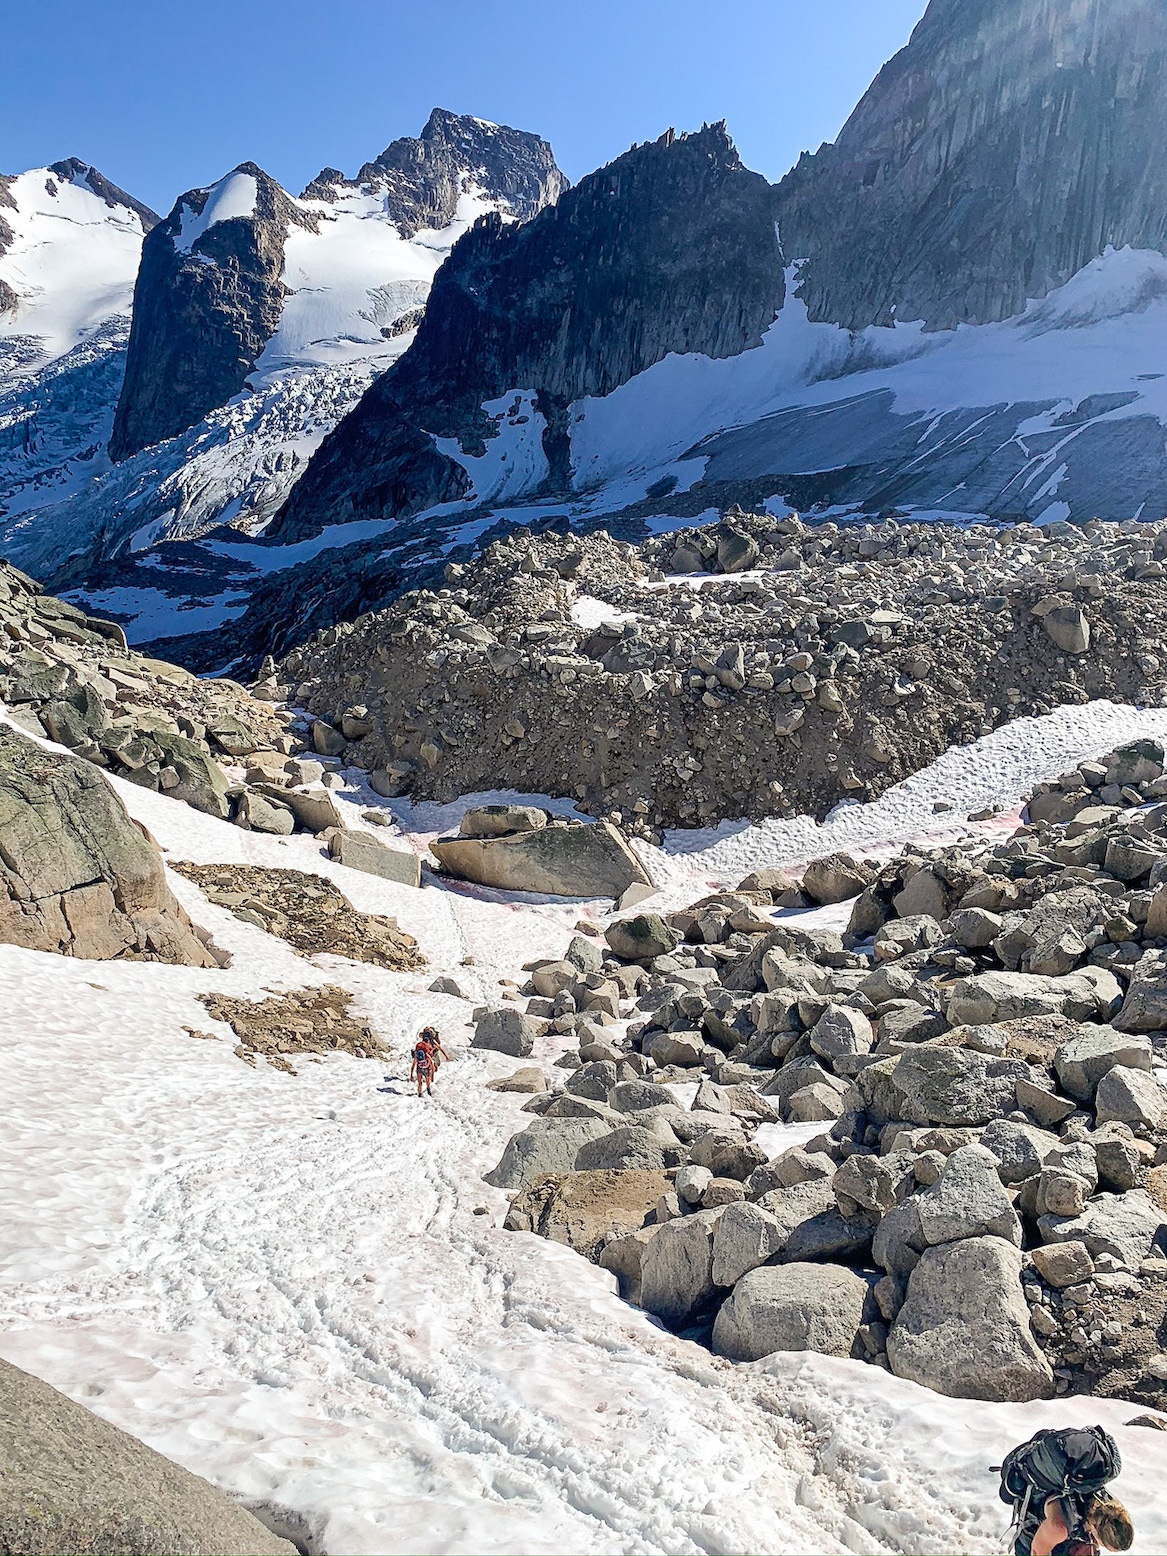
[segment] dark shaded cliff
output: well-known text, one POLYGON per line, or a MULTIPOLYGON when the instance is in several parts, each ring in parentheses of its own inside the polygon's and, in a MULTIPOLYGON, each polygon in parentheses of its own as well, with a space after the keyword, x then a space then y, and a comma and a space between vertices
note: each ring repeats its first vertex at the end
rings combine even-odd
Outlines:
POLYGON ((285 290, 281 278, 289 223, 311 224, 276 183, 252 162, 244 162, 215 186, 182 195, 169 215, 146 236, 136 285, 126 372, 109 447, 115 462, 185 430, 238 393, 277 326, 285 290))
POLYGON ((730 357, 757 343, 782 303, 784 284, 775 228, 775 192, 763 177, 744 168, 722 124, 634 148, 575 186, 530 222, 516 227, 487 216, 459 241, 437 276, 416 342, 325 441, 268 532, 271 537, 294 538, 347 519, 398 516, 462 496, 469 486, 463 466, 438 450, 433 438, 457 436, 465 450, 478 453, 495 426, 482 414, 482 403, 518 388, 534 391, 548 424, 544 442, 554 482, 567 478, 566 408, 582 395, 604 395, 671 352, 730 357))
POLYGON ((1167 7, 1159 0, 933 0, 907 46, 883 67, 835 142, 802 159, 781 184, 781 237, 788 259, 806 259, 798 287, 813 319, 855 327, 923 319, 933 329, 1002 320, 1062 283, 1110 245, 1167 249, 1167 160, 1162 156, 1167 89, 1167 7))

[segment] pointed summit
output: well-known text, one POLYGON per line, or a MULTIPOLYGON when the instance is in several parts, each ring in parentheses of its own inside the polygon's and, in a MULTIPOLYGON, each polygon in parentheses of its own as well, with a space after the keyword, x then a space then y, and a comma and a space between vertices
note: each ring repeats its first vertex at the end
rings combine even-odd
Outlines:
POLYGON ((302 198, 333 202, 355 192, 381 198, 387 215, 406 238, 425 228, 442 229, 455 219, 463 195, 502 209, 514 219, 527 220, 556 200, 569 184, 555 164, 551 146, 537 135, 435 107, 418 138, 402 137, 392 142, 377 158, 363 165, 351 181, 333 169, 324 169, 305 190, 302 198))

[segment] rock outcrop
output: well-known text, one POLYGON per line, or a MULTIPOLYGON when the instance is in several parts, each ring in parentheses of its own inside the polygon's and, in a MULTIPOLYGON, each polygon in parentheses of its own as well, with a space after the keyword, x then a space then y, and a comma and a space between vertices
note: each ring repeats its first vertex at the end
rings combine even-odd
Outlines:
POLYGON ((290 1556, 296 1547, 277 1536, 223 1492, 81 1407, 43 1382, 0 1359, 0 1550, 19 1556, 54 1556, 58 1553, 83 1551, 101 1556, 290 1556))
POLYGON ((377 158, 363 165, 353 180, 327 167, 304 189, 301 199, 334 202, 344 191, 353 190, 383 200, 386 213, 404 237, 413 237, 420 229, 443 229, 458 216, 459 201, 473 188, 487 197, 503 201, 518 221, 527 221, 547 205, 553 204, 569 185, 555 163, 550 145, 535 134, 434 108, 419 137, 403 137, 393 141, 377 158))
POLYGON ((170 893, 158 847, 128 816, 110 784, 90 763, 49 753, 25 736, 0 726, 0 942, 98 960, 121 958, 213 967, 220 961, 170 893))
POLYGON ((774 226, 776 211, 771 185, 743 166, 721 125, 633 148, 568 191, 530 222, 509 227, 497 215, 484 218, 458 242, 436 279, 414 345, 324 442, 268 533, 283 540, 303 537, 332 522, 407 515, 471 491, 467 461, 483 455, 496 437, 521 438, 553 487, 569 480, 566 407, 583 395, 604 395, 670 352, 730 356, 758 343, 783 300, 784 286, 774 226))

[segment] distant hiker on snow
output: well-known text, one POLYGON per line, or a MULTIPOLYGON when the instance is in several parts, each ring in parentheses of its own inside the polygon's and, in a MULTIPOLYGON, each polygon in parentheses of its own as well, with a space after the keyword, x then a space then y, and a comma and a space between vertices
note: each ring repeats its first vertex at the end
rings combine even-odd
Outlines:
POLYGON ((422 1095, 423 1084, 428 1095, 432 1095, 432 1082, 437 1068, 433 1043, 430 1034, 436 1042, 436 1035, 431 1028, 425 1028, 419 1035, 414 1045, 409 1080, 416 1080, 418 1098, 422 1095))
POLYGON ((1121 1458, 1115 1442, 1102 1427, 1042 1431, 1009 1453, 1000 1469, 1001 1474, 1000 1499, 1013 1506, 1013 1556, 1100 1556, 1100 1547, 1119 1552, 1130 1549, 1134 1535, 1131 1519, 1123 1505, 1105 1489, 1121 1470, 1121 1458))

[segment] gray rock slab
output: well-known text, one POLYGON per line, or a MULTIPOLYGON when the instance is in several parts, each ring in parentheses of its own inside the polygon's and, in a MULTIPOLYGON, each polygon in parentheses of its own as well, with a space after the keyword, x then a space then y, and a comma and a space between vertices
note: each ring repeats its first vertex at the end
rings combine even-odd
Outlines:
POLYGON ((906 1298, 888 1337, 888 1354, 893 1372, 947 1396, 994 1401, 1025 1401, 1052 1397, 1054 1390, 1053 1372, 1033 1336, 1021 1281, 1022 1254, 999 1237, 982 1237, 925 1250, 909 1278, 906 1298))
POLYGON ((104 1556, 290 1556, 296 1547, 277 1537, 226 1494, 65 1397, 40 1380, 0 1360, 0 1550, 15 1554, 83 1552, 104 1556))
POLYGON ((779 1351, 812 1351, 836 1357, 851 1357, 870 1291, 867 1279, 839 1266, 803 1263, 755 1268, 740 1279, 715 1320, 712 1345, 715 1353, 739 1361, 755 1361, 779 1351))

